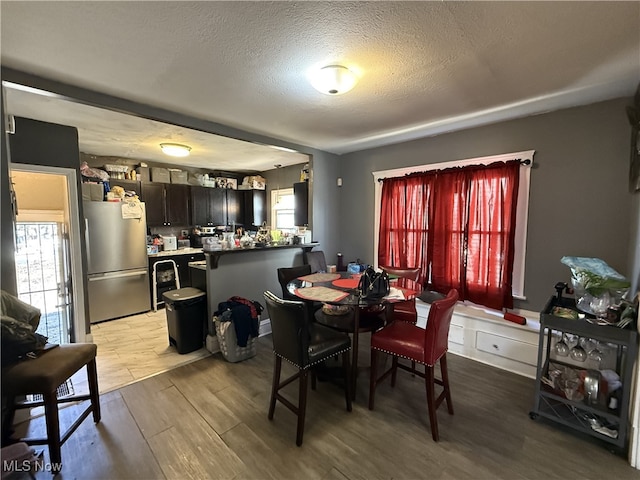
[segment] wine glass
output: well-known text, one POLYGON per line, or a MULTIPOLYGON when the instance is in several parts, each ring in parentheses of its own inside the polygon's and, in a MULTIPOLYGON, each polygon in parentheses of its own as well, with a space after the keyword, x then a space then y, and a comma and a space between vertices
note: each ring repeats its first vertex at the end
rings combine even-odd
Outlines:
POLYGON ((586 337, 580 337, 579 342, 579 344, 585 351, 588 354, 593 350, 596 348, 596 340, 586 337))
POLYGON ((556 343, 554 349, 555 353, 559 356, 565 357, 569 355, 570 347, 565 343, 564 339, 564 335, 560 334, 560 338, 556 343))
POLYGON ((595 370, 600 370, 601 363, 603 359, 603 355, 600 349, 599 350, 600 345, 600 341, 595 341, 594 345, 595 345, 593 349, 589 352, 587 357, 588 361, 592 366, 595 370))
POLYGON ((579 336, 575 334, 569 333, 564 333, 563 337, 564 341, 570 349, 572 349, 577 345, 579 340, 579 336))
POLYGON ((574 360, 578 361, 579 362, 583 362, 587 359, 587 354, 583 348, 578 344, 577 345, 573 347, 570 351, 570 357, 574 360))

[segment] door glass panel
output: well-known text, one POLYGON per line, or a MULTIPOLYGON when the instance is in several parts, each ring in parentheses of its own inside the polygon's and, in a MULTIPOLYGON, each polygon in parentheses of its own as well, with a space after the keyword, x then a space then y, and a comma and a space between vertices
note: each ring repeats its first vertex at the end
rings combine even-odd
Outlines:
POLYGON ((37 332, 47 337, 50 343, 69 343, 67 286, 69 281, 67 273, 69 269, 64 266, 64 262, 67 257, 64 252, 64 245, 62 233, 62 224, 54 222, 16 222, 16 267, 18 291, 18 297, 23 301, 41 310, 41 319, 37 332))

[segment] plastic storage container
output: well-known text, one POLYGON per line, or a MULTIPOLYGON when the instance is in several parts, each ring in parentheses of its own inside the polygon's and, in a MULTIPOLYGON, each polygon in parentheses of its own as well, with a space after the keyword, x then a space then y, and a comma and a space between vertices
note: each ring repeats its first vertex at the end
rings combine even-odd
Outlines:
POLYGON ((222 322, 217 316, 213 316, 213 321, 220 350, 226 360, 233 363, 242 361, 251 358, 257 354, 257 338, 250 337, 246 347, 241 347, 237 345, 237 338, 234 325, 232 321, 226 322, 222 322))
POLYGON ((174 345, 180 354, 188 353, 202 348, 204 343, 207 312, 206 293, 200 290, 190 287, 167 291, 163 293, 167 318, 169 341, 170 345, 174 345))

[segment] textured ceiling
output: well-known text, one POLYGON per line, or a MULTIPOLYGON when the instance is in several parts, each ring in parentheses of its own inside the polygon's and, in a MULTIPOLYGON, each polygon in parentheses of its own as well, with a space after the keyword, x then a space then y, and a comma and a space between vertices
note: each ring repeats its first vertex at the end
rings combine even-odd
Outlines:
MULTIPOLYGON (((1 6, 1 57, 3 66, 207 120, 331 152, 342 153, 502 120, 623 96, 632 96, 640 80, 640 2, 133 2, 2 2, 1 6), (306 79, 309 69, 336 63, 347 65, 361 77, 353 91, 341 96, 326 96, 314 90, 306 79)), ((8 110, 21 107, 7 99, 8 110)))

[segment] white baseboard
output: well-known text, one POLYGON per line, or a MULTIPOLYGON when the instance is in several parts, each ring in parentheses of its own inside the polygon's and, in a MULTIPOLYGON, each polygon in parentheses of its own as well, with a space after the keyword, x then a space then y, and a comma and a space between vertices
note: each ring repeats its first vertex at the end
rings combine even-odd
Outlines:
POLYGON ((259 327, 259 337, 265 336, 271 334, 272 330, 269 317, 265 319, 261 319, 259 327))

